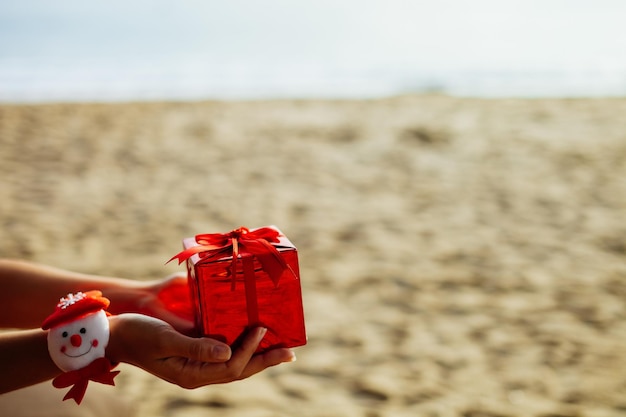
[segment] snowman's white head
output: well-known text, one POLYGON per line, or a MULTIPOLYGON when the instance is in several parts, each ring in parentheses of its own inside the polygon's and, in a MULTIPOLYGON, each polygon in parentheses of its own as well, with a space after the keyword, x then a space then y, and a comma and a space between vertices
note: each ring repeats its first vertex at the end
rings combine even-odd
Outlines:
POLYGON ((66 372, 80 369, 85 367, 95 360, 105 356, 105 349, 109 340, 109 324, 105 310, 109 304, 109 300, 102 296, 101 291, 90 291, 85 293, 68 294, 67 297, 61 298, 53 314, 46 318, 42 324, 42 328, 49 331, 47 336, 48 342, 48 348, 51 358, 60 369, 66 372))
POLYGON ((48 349, 51 357, 57 366, 65 372, 80 369, 90 364, 93 360, 105 356, 105 349, 108 343, 109 335, 108 319, 103 309, 97 312, 88 314, 79 319, 51 328, 48 333, 48 349))

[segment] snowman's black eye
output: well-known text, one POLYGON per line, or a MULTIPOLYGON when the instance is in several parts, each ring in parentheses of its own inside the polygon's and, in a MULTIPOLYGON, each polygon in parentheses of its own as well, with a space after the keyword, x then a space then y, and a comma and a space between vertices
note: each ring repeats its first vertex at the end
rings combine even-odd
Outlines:
POLYGON ((86 333, 86 329, 85 328, 81 328, 80 331, 81 334, 85 334, 86 333))
POLYGON ((65 330, 62 334, 62 337, 65 338, 68 336, 68 332, 66 331, 65 330))

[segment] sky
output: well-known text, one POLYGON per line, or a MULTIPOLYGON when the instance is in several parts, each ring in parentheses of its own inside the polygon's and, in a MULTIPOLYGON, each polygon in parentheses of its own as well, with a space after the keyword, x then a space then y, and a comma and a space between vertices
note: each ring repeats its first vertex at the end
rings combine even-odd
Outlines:
POLYGON ((522 86, 537 81, 535 88, 550 91, 549 85, 559 82, 564 90, 626 94, 626 30, 623 23, 626 12, 626 2, 619 0, 428 0, 298 0, 177 0, 120 0, 98 1, 58 0, 0 0, 0 100, 53 96, 104 97, 112 92, 130 97, 189 94, 225 96, 345 94, 377 95, 413 89, 474 87, 474 94, 490 94, 498 84, 506 95, 506 83, 522 86))

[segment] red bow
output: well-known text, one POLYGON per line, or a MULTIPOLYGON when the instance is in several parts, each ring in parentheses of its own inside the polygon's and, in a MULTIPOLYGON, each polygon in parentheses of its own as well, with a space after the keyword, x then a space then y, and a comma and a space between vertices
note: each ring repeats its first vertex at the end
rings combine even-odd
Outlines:
POLYGON ((199 245, 184 250, 172 258, 168 262, 177 259, 179 264, 196 254, 204 255, 204 252, 213 252, 202 260, 212 260, 232 254, 231 272, 233 287, 235 282, 236 264, 239 254, 250 254, 256 257, 259 261, 263 270, 267 273, 276 286, 282 274, 288 266, 277 250, 271 243, 278 243, 280 233, 273 228, 265 227, 251 231, 247 228, 241 227, 228 233, 201 234, 196 236, 195 240, 199 245))
POLYGON ((53 386, 57 388, 64 388, 73 385, 63 399, 64 400, 71 398, 75 400, 77 404, 80 404, 85 394, 89 380, 110 385, 115 385, 113 379, 121 371, 111 371, 115 366, 107 359, 103 357, 95 360, 85 367, 77 370, 66 372, 56 377, 53 381, 53 386))

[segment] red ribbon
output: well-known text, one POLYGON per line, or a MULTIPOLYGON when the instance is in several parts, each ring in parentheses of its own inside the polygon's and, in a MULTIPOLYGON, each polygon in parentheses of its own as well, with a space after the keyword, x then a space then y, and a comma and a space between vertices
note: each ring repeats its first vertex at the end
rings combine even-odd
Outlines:
POLYGON ((199 245, 184 250, 170 259, 168 263, 176 258, 180 264, 195 254, 205 255, 203 261, 218 259, 225 256, 232 255, 231 267, 232 285, 234 290, 236 271, 236 264, 240 254, 242 255, 250 254, 258 259, 262 267, 276 286, 282 274, 286 269, 290 269, 278 251, 271 243, 279 243, 280 232, 272 228, 264 227, 251 231, 247 228, 241 227, 228 233, 201 234, 196 236, 195 240, 199 245), (205 252, 213 252, 208 254, 205 252))
POLYGON ((53 386, 57 388, 64 388, 73 385, 63 399, 64 400, 71 398, 75 400, 77 404, 80 404, 85 394, 89 380, 110 385, 115 385, 113 379, 121 371, 111 371, 115 366, 106 358, 102 357, 95 360, 85 367, 77 370, 66 372, 56 377, 53 381, 53 386))

